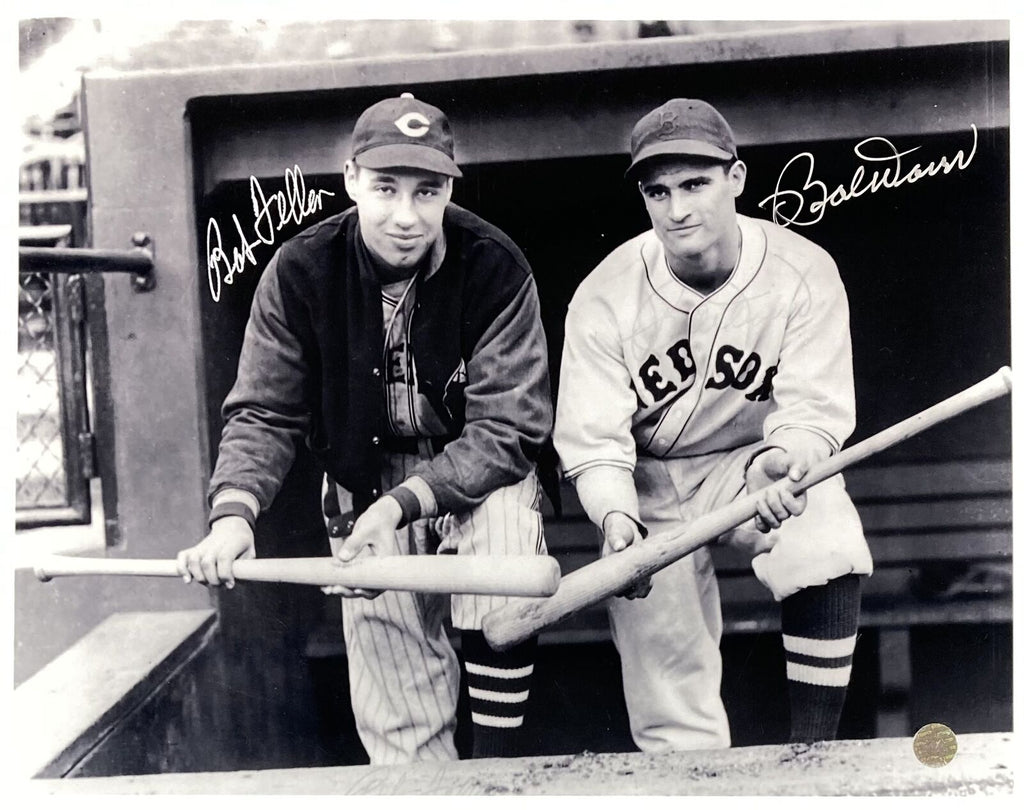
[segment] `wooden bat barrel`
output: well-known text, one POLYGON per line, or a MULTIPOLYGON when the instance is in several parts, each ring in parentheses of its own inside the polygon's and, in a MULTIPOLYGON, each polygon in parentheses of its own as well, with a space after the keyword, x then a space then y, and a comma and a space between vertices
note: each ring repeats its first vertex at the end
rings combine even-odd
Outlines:
MULTIPOLYGON (((304 584, 322 586, 335 585, 372 590, 397 590, 425 592, 520 596, 549 596, 557 590, 561 574, 557 561, 548 556, 481 556, 444 554, 440 555, 373 556, 342 564, 329 557, 299 558, 249 559, 236 560, 233 565, 234 577, 239 580, 304 584)), ((36 576, 43 582, 60 576, 95 575, 180 577, 175 560, 76 557, 53 555, 38 561, 34 568, 36 576)))

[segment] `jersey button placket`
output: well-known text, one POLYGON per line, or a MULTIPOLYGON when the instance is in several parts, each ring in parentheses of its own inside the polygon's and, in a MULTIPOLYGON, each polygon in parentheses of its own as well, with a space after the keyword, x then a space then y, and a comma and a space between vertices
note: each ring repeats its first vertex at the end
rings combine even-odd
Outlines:
MULTIPOLYGON (((369 441, 375 449, 379 449, 381 441, 379 434, 374 434, 369 441)), ((379 380, 382 375, 380 366, 372 368, 371 373, 372 377, 379 380)), ((374 487, 370 492, 371 497, 375 500, 380 497, 380 488, 374 487)), ((381 462, 379 452, 376 456, 376 463, 379 471, 381 462)))
MULTIPOLYGON (((370 438, 371 445, 375 448, 379 448, 381 443, 380 435, 376 434, 370 438)), ((371 372, 372 376, 376 379, 381 378, 381 371, 380 367, 374 367, 371 372)), ((380 493, 378 488, 373 488, 371 491, 371 497, 375 499, 378 498, 380 493)), ((378 465, 379 463, 379 455, 378 457, 378 465)))

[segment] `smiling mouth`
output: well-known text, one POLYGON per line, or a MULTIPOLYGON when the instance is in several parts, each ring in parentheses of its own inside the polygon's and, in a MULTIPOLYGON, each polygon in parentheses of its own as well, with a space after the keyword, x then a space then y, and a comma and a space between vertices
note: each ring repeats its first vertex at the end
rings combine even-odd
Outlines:
POLYGON ((421 240, 421 235, 403 235, 393 234, 389 236, 398 250, 411 250, 417 246, 421 240))

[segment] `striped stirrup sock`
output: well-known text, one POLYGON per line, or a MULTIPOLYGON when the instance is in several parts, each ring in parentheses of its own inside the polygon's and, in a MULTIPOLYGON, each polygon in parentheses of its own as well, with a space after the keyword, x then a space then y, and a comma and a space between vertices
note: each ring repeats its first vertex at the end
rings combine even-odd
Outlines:
POLYGON ((473 727, 473 758, 500 757, 521 756, 521 733, 536 653, 536 637, 502 652, 496 652, 488 645, 480 630, 461 630, 461 639, 466 668, 469 698, 473 727))
POLYGON ((830 581, 825 585, 805 588, 781 601, 781 618, 787 673, 791 719, 790 741, 807 743, 835 738, 850 676, 860 613, 861 575, 849 574, 830 581))

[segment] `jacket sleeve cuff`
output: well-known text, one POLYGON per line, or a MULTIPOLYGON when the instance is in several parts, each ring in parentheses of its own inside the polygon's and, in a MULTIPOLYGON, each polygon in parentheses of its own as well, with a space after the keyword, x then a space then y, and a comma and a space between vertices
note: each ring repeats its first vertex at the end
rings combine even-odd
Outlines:
POLYGON ((228 487, 220 490, 215 493, 211 500, 211 508, 215 507, 223 503, 233 502, 234 503, 241 503, 248 507, 254 516, 254 520, 258 517, 261 511, 259 502, 255 495, 244 489, 232 487, 228 487))
POLYGON ((418 476, 412 476, 404 482, 386 493, 398 501, 402 509, 401 527, 418 519, 436 516, 437 512, 437 503, 432 491, 424 479, 418 476))
POLYGON ((256 517, 248 506, 241 501, 223 500, 216 505, 211 509, 208 519, 208 524, 211 529, 217 521, 224 517, 231 516, 235 516, 243 518, 249 526, 250 530, 255 531, 256 523, 256 517))

